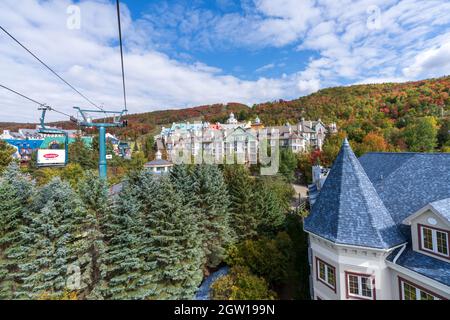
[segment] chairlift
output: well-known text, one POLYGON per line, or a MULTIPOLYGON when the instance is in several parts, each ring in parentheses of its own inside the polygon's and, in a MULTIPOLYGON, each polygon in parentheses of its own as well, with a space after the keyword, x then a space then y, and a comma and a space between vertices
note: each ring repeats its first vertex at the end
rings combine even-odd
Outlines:
POLYGON ((45 125, 45 120, 46 112, 53 110, 48 106, 44 106, 39 108, 42 112, 40 120, 40 127, 38 130, 39 133, 43 135, 64 135, 64 149, 56 149, 52 148, 44 149, 39 149, 37 153, 37 167, 65 167, 68 162, 68 150, 69 140, 68 133, 62 130, 53 128, 47 128, 45 125))

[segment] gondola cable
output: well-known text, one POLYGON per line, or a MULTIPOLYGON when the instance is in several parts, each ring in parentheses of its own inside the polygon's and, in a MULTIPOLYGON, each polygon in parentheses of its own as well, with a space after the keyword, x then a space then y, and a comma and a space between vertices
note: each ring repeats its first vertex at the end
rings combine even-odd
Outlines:
POLYGON ((119 38, 120 50, 121 60, 122 78, 123 88, 124 108, 126 114, 128 111, 127 107, 126 90, 125 76, 124 67, 123 47, 122 34, 121 24, 120 7, 120 1, 116 0, 117 6, 118 27, 119 33, 119 38))
POLYGON ((103 109, 101 108, 91 100, 83 94, 63 78, 55 71, 38 57, 30 50, 17 39, 2 26, 0 24, 0 29, 14 41, 19 45, 31 55, 44 66, 57 77, 68 86, 82 97, 92 105, 99 109, 103 111, 103 109))
POLYGON ((52 107, 51 107, 44 103, 38 102, 38 101, 27 96, 19 92, 1 84, 0 83, 0 87, 13 93, 36 104, 40 106, 38 107, 45 107, 54 112, 58 113, 62 115, 67 116, 72 119, 73 117, 70 115, 61 111, 57 110, 52 107))

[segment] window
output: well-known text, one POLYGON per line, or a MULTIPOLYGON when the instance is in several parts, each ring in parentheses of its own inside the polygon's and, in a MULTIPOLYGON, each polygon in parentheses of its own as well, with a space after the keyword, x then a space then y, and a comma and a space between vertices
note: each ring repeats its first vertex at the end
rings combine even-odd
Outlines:
POLYGON ((375 282, 373 276, 369 275, 361 274, 346 272, 347 290, 347 297, 351 297, 361 299, 375 300, 375 285, 374 287, 375 282))
POLYGON ((320 259, 316 257, 317 276, 317 280, 323 283, 327 286, 335 291, 336 291, 336 268, 326 263, 320 259))
POLYGON ((421 225, 418 225, 419 231, 419 247, 421 250, 430 252, 430 253, 448 258, 450 258, 449 251, 449 236, 450 232, 443 230, 421 225))
POLYGON ((435 294, 410 282, 405 280, 405 279, 399 277, 400 297, 403 300, 441 300, 442 298, 435 294))
POLYGON ((437 248, 438 252, 443 254, 444 255, 448 255, 448 234, 443 232, 436 231, 437 241, 437 248))

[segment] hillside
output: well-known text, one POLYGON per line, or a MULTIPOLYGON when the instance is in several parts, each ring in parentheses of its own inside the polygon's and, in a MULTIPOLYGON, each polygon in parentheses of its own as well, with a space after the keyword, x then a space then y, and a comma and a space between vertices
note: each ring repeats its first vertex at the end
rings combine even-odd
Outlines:
MULTIPOLYGON (((128 129, 116 129, 117 133, 126 138, 135 139, 142 135, 156 132, 162 125, 169 125, 173 122, 203 120, 213 122, 225 120, 230 112, 234 112, 240 120, 253 120, 257 114, 266 125, 282 124, 288 121, 295 124, 301 117, 308 119, 316 119, 320 118, 325 122, 335 121, 341 129, 344 129, 352 140, 359 142, 370 132, 382 133, 393 145, 402 145, 390 136, 396 129, 400 130, 408 124, 414 118, 426 116, 434 116, 438 118, 449 113, 450 105, 450 76, 414 82, 361 85, 342 87, 328 88, 292 101, 278 101, 259 104, 250 108, 240 103, 230 103, 226 105, 208 105, 185 109, 160 111, 128 115, 129 125, 128 129)), ((0 123, 0 129, 7 128, 14 129, 25 126, 29 127, 34 125, 0 123)), ((67 123, 57 123, 66 128, 73 128, 73 124, 67 123)))
MULTIPOLYGON (((174 122, 189 121, 225 121, 228 117, 230 112, 234 112, 238 115, 246 111, 250 110, 248 106, 237 103, 229 103, 225 105, 220 104, 200 106, 184 109, 158 111, 136 114, 129 114, 127 117, 129 124, 126 129, 108 129, 126 138, 134 139, 142 135, 153 132, 160 127, 164 125, 170 125, 174 122)), ((22 123, 0 122, 0 130, 9 129, 16 132, 19 128, 33 128, 37 125, 34 123, 22 123)), ((54 122, 49 124, 68 129, 76 129, 76 124, 69 122, 54 122)))
POLYGON ((394 121, 410 116, 424 116, 429 115, 440 116, 442 107, 448 111, 450 104, 450 76, 440 78, 414 82, 359 85, 323 89, 313 94, 290 101, 282 101, 261 104, 254 106, 253 112, 258 113, 263 120, 268 123, 280 123, 287 120, 294 121, 300 117, 311 118, 320 118, 326 121, 335 121, 343 123, 356 119, 381 118, 388 118, 394 121))

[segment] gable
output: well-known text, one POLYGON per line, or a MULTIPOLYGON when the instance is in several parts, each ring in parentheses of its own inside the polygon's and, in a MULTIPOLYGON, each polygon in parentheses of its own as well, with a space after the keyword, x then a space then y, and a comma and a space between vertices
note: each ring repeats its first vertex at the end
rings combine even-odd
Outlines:
POLYGON ((403 223, 410 225, 415 223, 419 223, 434 226, 432 227, 450 228, 450 221, 449 217, 450 213, 450 198, 436 201, 427 205, 411 215, 404 220, 403 223))
POLYGON ((406 219, 404 221, 405 224, 412 225, 419 224, 434 227, 432 228, 450 229, 450 222, 443 218, 441 214, 434 209, 431 205, 427 205, 427 206, 421 209, 417 212, 406 219))

